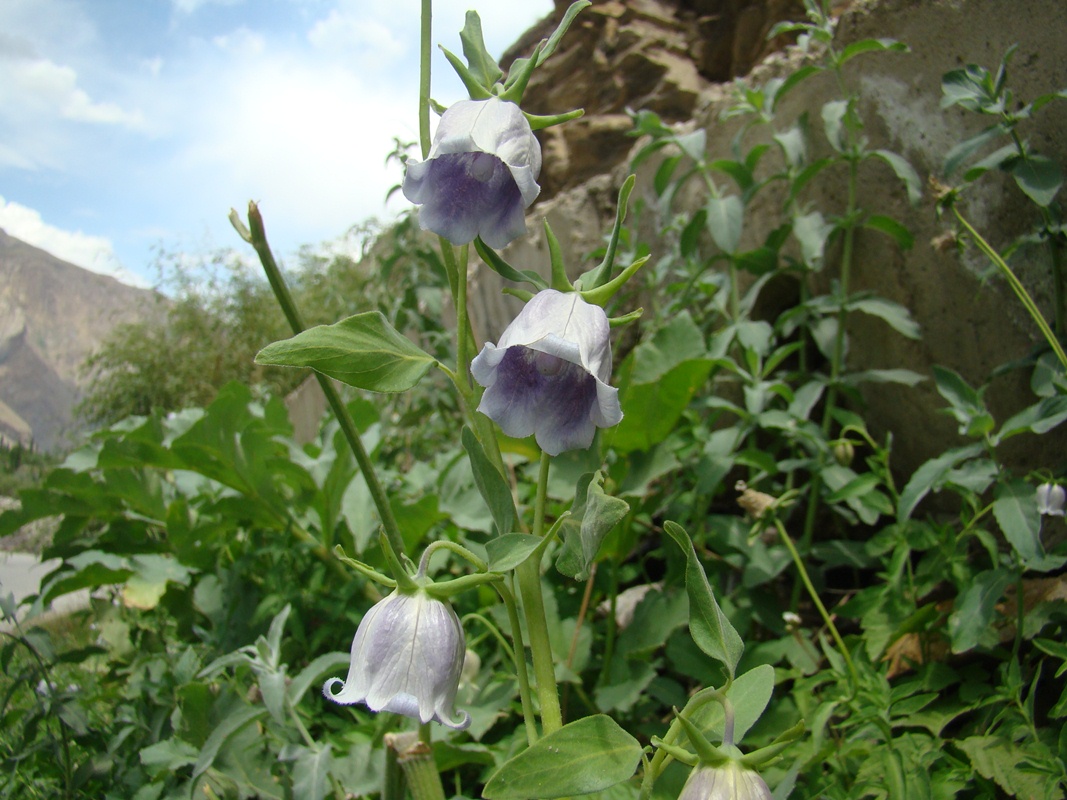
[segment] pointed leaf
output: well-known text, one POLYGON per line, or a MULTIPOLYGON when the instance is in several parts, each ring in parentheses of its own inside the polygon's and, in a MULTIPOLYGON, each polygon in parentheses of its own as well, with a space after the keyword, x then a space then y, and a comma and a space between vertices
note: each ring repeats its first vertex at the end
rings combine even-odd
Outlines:
POLYGON ((1026 565, 1044 557, 1044 549, 1040 540, 1041 520, 1036 501, 1034 487, 1028 482, 1017 479, 1007 483, 997 484, 993 506, 993 514, 1004 535, 1026 565))
POLYGON ((966 652, 979 644, 983 634, 991 629, 996 613, 996 607, 1006 589, 1016 580, 1013 571, 1005 569, 996 569, 983 572, 974 577, 967 588, 956 600, 956 608, 949 617, 948 628, 952 643, 952 650, 956 653, 966 652))
POLYGON ((697 646, 708 655, 722 662, 732 679, 734 675, 744 649, 744 645, 737 632, 718 606, 704 570, 688 535, 682 527, 671 521, 666 521, 663 530, 671 537, 686 556, 686 588, 690 603, 690 633, 697 646))
POLYGON ((262 350, 256 357, 256 363, 283 366, 308 367, 351 386, 376 392, 403 392, 415 386, 435 363, 434 359, 393 328, 380 312, 367 312, 350 317, 334 324, 312 328, 286 340, 275 342, 262 350))
POLYGON ((922 180, 910 162, 898 154, 888 150, 881 149, 870 152, 871 156, 881 160, 887 164, 904 184, 910 202, 914 207, 920 203, 922 196, 922 180))
POLYGON ((938 489, 945 476, 961 462, 979 455, 985 450, 981 442, 950 450, 926 462, 916 470, 900 494, 897 507, 897 516, 899 523, 909 519, 918 503, 932 490, 938 489))
POLYGON ((503 77, 503 73, 492 56, 488 52, 485 46, 480 18, 476 11, 467 10, 464 27, 460 32, 463 53, 467 61, 471 72, 485 88, 489 89, 503 77))
POLYGON ((603 489, 603 474, 599 471, 582 476, 577 485, 575 499, 570 516, 563 523, 561 529, 564 545, 555 565, 560 572, 578 580, 586 580, 604 538, 628 513, 629 505, 623 500, 606 494, 603 489))
POLYGON ((496 527, 498 536, 510 533, 514 530, 516 518, 514 501, 509 484, 491 462, 477 438, 469 428, 464 427, 461 435, 462 445, 468 455, 476 485, 492 516, 496 527))
POLYGON ((1019 188, 1039 206, 1044 207, 1050 206, 1063 183, 1063 173, 1059 163, 1044 156, 1034 154, 1016 161, 1010 169, 1019 188))
POLYGON ((544 800, 603 791, 632 777, 641 758, 642 746, 607 715, 596 715, 572 722, 546 736, 502 765, 485 786, 482 796, 488 800, 544 800))
POLYGON ((293 797, 303 800, 324 800, 330 787, 329 778, 332 762, 332 750, 330 744, 318 744, 315 749, 305 748, 301 756, 297 758, 293 768, 293 797))
POLYGON ((743 204, 740 198, 734 194, 726 197, 710 197, 705 207, 707 212, 707 227, 715 243, 723 252, 731 254, 736 251, 741 238, 743 223, 743 204))

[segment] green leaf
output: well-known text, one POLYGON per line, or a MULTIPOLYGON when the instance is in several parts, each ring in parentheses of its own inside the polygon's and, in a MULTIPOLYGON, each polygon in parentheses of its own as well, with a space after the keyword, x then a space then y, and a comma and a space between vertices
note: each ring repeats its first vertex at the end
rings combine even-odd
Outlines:
POLYGON ((842 377, 842 382, 847 385, 858 385, 864 383, 894 383, 909 386, 914 386, 926 379, 923 375, 907 369, 874 369, 849 373, 842 377))
POLYGON ((731 254, 735 252, 739 244, 742 232, 744 207, 740 198, 734 195, 723 197, 715 197, 709 198, 705 206, 707 214, 707 227, 714 242, 724 253, 731 254))
POLYGON ((556 562, 557 569, 562 573, 578 580, 586 580, 602 543, 607 534, 625 517, 629 510, 629 505, 623 500, 607 494, 603 491, 604 474, 598 471, 579 478, 571 514, 562 524, 561 533, 564 543, 556 562))
POLYGON ((1063 183, 1063 172, 1058 162, 1041 155, 1033 154, 1013 162, 1010 170, 1019 188, 1037 205, 1044 208, 1050 206, 1063 183))
POLYGON ((214 729, 201 750, 192 774, 194 780, 209 769, 212 765, 220 750, 229 738, 237 734, 240 730, 265 713, 265 708, 246 706, 232 712, 214 729))
POLYGON ((1001 123, 997 123, 952 147, 946 156, 943 168, 943 173, 946 178, 951 177, 960 166, 975 153, 979 151, 989 143, 1008 133, 1008 129, 1001 123))
POLYGON ((480 17, 476 11, 467 10, 464 27, 460 32, 463 53, 468 63, 470 71, 483 87, 489 89, 504 76, 494 58, 488 53, 484 42, 480 17))
POLYGON ((888 38, 879 38, 877 39, 867 39, 854 42, 845 47, 838 58, 838 65, 842 65, 858 55, 871 52, 908 52, 908 46, 901 42, 888 38))
POLYGON ((776 109, 778 104, 791 90, 810 77, 823 71, 825 67, 809 64, 792 71, 787 78, 778 85, 774 94, 773 103, 773 108, 776 109))
POLYGON ((316 658, 303 669, 293 678, 287 690, 290 700, 294 706, 300 702, 307 690, 325 674, 337 668, 348 665, 350 661, 350 654, 342 651, 334 651, 322 655, 316 658))
POLYGON ((1010 798, 1063 798, 1062 788, 1058 794, 1050 794, 1045 774, 1033 767, 1027 768, 1033 761, 1032 754, 1020 745, 1005 737, 986 735, 954 740, 954 744, 966 753, 975 771, 987 779, 995 781, 1010 798))
POLYGON ((1039 402, 1019 412, 1004 422, 998 434, 998 439, 1002 440, 1021 433, 1028 432, 1043 434, 1067 421, 1067 396, 1058 395, 1051 397, 1047 397, 1039 402))
POLYGON ((703 652, 724 664, 730 677, 734 675, 744 649, 744 644, 737 632, 719 608, 702 565, 687 533, 682 527, 671 521, 665 521, 664 530, 675 542, 687 558, 686 577, 686 588, 690 603, 690 632, 694 641, 703 652))
POLYGON ((847 100, 836 100, 825 103, 821 111, 826 136, 832 147, 839 152, 844 152, 845 147, 844 134, 844 121, 848 110, 849 104, 847 100))
POLYGON ((291 338, 268 345, 256 356, 256 363, 267 365, 308 367, 351 386, 376 392, 403 392, 415 386, 435 363, 434 359, 393 328, 381 313, 376 311, 354 315, 332 325, 314 327, 291 338))
POLYGON ((1026 481, 1017 479, 1007 483, 997 484, 993 506, 993 514, 1004 535, 1026 565, 1041 559, 1044 555, 1044 549, 1040 540, 1041 522, 1035 498, 1035 491, 1032 485, 1026 481))
POLYGON ((177 738, 173 738, 158 742, 141 750, 139 754, 141 763, 152 777, 165 773, 174 772, 183 767, 196 763, 198 751, 192 744, 177 738))
POLYGON ((482 241, 478 236, 474 241, 475 248, 478 254, 487 265, 507 280, 519 283, 528 283, 535 287, 538 291, 549 288, 547 282, 538 274, 529 270, 518 270, 513 267, 491 248, 482 241))
POLYGON ((515 568, 525 561, 543 542, 542 538, 530 534, 514 533, 508 533, 489 540, 486 544, 489 571, 506 572, 515 568))
POLYGON ((172 557, 154 554, 132 556, 131 563, 135 572, 128 579, 122 593, 123 601, 127 606, 145 610, 154 609, 166 591, 168 583, 172 581, 181 585, 188 585, 192 572, 172 557))
POLYGON ((560 22, 538 54, 537 65, 539 66, 552 55, 578 13, 592 4, 589 0, 575 0, 568 8, 560 22))
POLYGON ((921 332, 919 324, 912 318, 909 310, 902 305, 880 297, 866 297, 857 299, 850 299, 847 304, 847 308, 852 311, 859 311, 881 319, 902 335, 910 339, 921 339, 921 332))
POLYGON ((488 800, 544 800, 603 791, 632 777, 641 758, 642 746, 607 715, 596 715, 572 722, 546 736, 502 765, 485 786, 482 796, 488 800))
POLYGON ((982 398, 983 391, 974 389, 955 371, 934 364, 933 370, 938 391, 950 404, 949 413, 958 421, 960 434, 972 437, 982 437, 991 432, 994 426, 994 421, 987 409, 982 398))
POLYGON ((956 600, 955 609, 949 618, 948 627, 954 653, 966 652, 978 645, 984 634, 991 630, 996 611, 996 606, 1003 596, 1005 591, 1016 579, 1013 571, 1005 569, 983 571, 973 578, 969 586, 956 600))
POLYGON ((908 229, 894 218, 884 215, 872 214, 864 220, 863 227, 883 233, 894 239, 900 249, 905 250, 910 250, 914 243, 914 238, 908 229))
POLYGON ((330 787, 329 778, 332 762, 332 750, 330 744, 317 744, 315 749, 305 748, 303 753, 297 758, 293 768, 293 797, 310 800, 324 800, 330 787))
POLYGON ((834 229, 834 225, 826 222, 822 214, 817 211, 806 214, 799 214, 793 217, 792 233, 800 244, 802 257, 806 263, 814 268, 821 268, 826 244, 834 229))
POLYGON ((508 483, 488 458, 481 444, 471 430, 465 426, 462 431, 461 437, 463 448, 467 453, 472 469, 475 483, 493 518, 498 536, 511 533, 515 526, 516 514, 513 497, 508 483))
MULTIPOLYGON (((748 671, 734 680, 725 693, 733 705, 734 713, 734 744, 739 745, 748 731, 758 722, 772 697, 775 683, 774 668, 766 663, 748 671)), ((724 715, 722 705, 716 702, 710 702, 701 707, 690 719, 708 738, 721 739, 724 732, 724 715)))
POLYGON ((930 491, 940 488, 941 483, 948 473, 954 469, 959 463, 984 453, 984 446, 980 443, 974 443, 966 446, 950 450, 926 462, 916 470, 900 494, 897 507, 897 518, 900 523, 910 518, 916 506, 930 491))
POLYGON ((650 339, 640 343, 624 364, 621 402, 624 413, 623 420, 610 435, 612 446, 621 452, 651 449, 667 437, 699 388, 704 385, 713 365, 705 351, 702 334, 686 310, 673 318, 650 339))

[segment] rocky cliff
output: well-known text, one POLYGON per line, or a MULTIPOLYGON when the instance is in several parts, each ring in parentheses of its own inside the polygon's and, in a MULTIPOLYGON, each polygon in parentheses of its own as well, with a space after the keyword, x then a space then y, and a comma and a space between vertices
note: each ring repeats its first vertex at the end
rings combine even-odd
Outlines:
POLYGON ((97 274, 61 260, 0 231, 0 438, 32 443, 47 451, 60 447, 73 429, 72 413, 82 380, 81 365, 116 324, 140 318, 155 306, 158 296, 153 292, 128 286, 110 277, 97 274))
MULTIPOLYGON (((741 121, 721 118, 731 96, 730 80, 741 75, 750 86, 789 75, 805 64, 809 54, 764 36, 782 18, 803 19, 800 3, 778 0, 604 0, 581 12, 560 50, 532 80, 525 99, 531 111, 544 114, 584 106, 586 117, 543 132, 544 191, 528 217, 529 235, 511 244, 504 255, 513 265, 543 270, 549 259, 541 221, 547 219, 576 273, 612 224, 617 194, 635 146, 625 108, 654 110, 666 121, 707 131, 707 159, 728 155, 741 121)), ((839 4, 838 48, 872 37, 893 37, 907 44, 910 52, 858 59, 849 65, 872 149, 883 148, 906 156, 924 181, 941 176, 945 156, 954 144, 978 132, 988 121, 958 109, 941 110, 940 76, 969 62, 994 68, 1011 45, 1020 45, 1012 61, 1011 84, 1021 102, 1063 88, 1067 7, 1061 0, 1025 0, 1015 5, 992 0, 856 0, 839 4)), ((929 378, 933 364, 952 367, 975 386, 987 381, 996 367, 1019 357, 1041 340, 1036 327, 1003 281, 985 279, 989 265, 978 252, 938 248, 949 226, 938 218, 931 192, 911 207, 890 172, 875 165, 861 175, 859 205, 895 216, 914 234, 915 245, 906 252, 887 245, 884 235, 865 231, 856 238, 854 290, 869 290, 907 306, 924 330, 921 342, 888 335, 881 321, 854 314, 849 326, 849 361, 854 369, 905 367, 929 378)), ((907 472, 960 440, 930 379, 916 387, 880 386, 864 393, 872 431, 895 431, 894 456, 897 467, 907 472)), ((996 246, 1003 248, 1025 229, 1033 209, 1009 181, 993 177, 967 193, 964 209, 996 246)), ((479 336, 494 337, 517 310, 518 302, 501 296, 498 276, 477 267, 469 303, 479 336)), ((1067 162, 1067 102, 1046 106, 1025 132, 1035 149, 1061 163, 1067 162)), ((1008 460, 1021 471, 1058 462, 1067 434, 1059 431, 1046 437, 1020 437, 1006 445, 1008 460)), ((808 113, 817 129, 820 110, 839 90, 825 75, 793 90, 778 110, 779 120, 795 120, 808 113)), ((999 421, 1034 401, 1025 372, 995 379, 986 398, 999 421)), ((1049 271, 1025 259, 1016 264, 1020 277, 1049 317, 1052 291, 1049 271)), ((772 197, 745 219, 745 247, 755 246, 780 221, 772 197)), ((662 159, 650 158, 640 166, 630 205, 657 208, 651 180, 662 159)), ((804 201, 828 214, 842 213, 842 185, 809 186, 804 201)), ((558 23, 569 1, 558 0, 554 13, 520 40, 504 60, 528 51, 558 23)), ((656 257, 659 224, 647 212, 643 220, 630 217, 656 257)), ((695 213, 703 200, 677 204, 675 211, 695 213)))

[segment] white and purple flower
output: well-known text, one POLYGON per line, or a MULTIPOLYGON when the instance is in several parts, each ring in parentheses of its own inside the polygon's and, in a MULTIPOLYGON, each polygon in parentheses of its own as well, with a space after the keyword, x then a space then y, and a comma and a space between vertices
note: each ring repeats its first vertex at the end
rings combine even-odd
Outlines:
POLYGON ((344 681, 334 677, 324 684, 323 692, 327 699, 346 705, 364 702, 373 712, 388 711, 412 717, 423 723, 433 720, 456 729, 466 729, 472 720, 467 712, 461 712, 457 720, 454 704, 464 662, 465 638, 459 618, 448 602, 432 598, 423 590, 412 593, 395 591, 372 607, 360 622, 352 644, 349 671, 344 681))
POLYGON ((488 246, 499 249, 526 232, 525 211, 541 191, 537 181, 541 166, 540 146, 526 118, 516 104, 495 98, 460 101, 448 108, 440 120, 426 161, 408 163, 402 189, 405 196, 413 203, 420 204, 419 221, 422 228, 441 235, 455 245, 467 244, 479 235, 488 246))
POLYGON ((472 376, 486 389, 478 409, 496 422, 507 436, 522 437, 533 435, 542 451, 554 456, 566 450, 589 448, 597 427, 612 427, 623 419, 617 389, 608 385, 612 366, 608 319, 602 308, 587 302, 578 294, 545 289, 533 297, 495 343, 486 343, 471 365, 472 376))
POLYGON ((771 800, 772 796, 767 784, 758 773, 745 767, 736 761, 729 761, 721 766, 700 765, 692 771, 683 788, 678 800, 771 800))
POLYGON ((1058 484, 1044 483, 1039 486, 1036 491, 1036 501, 1039 515, 1065 516, 1065 502, 1067 502, 1067 490, 1058 484))

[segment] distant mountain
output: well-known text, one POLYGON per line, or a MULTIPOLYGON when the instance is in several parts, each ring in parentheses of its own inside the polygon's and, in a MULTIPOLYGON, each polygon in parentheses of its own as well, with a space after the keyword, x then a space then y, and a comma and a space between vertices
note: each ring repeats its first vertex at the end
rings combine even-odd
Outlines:
POLYGON ((86 358, 101 344, 116 324, 143 318, 154 310, 162 297, 152 291, 131 287, 112 278, 80 268, 6 234, 0 228, 0 438, 34 443, 42 449, 53 450, 62 446, 76 430, 72 414, 83 380, 80 369, 86 358))

